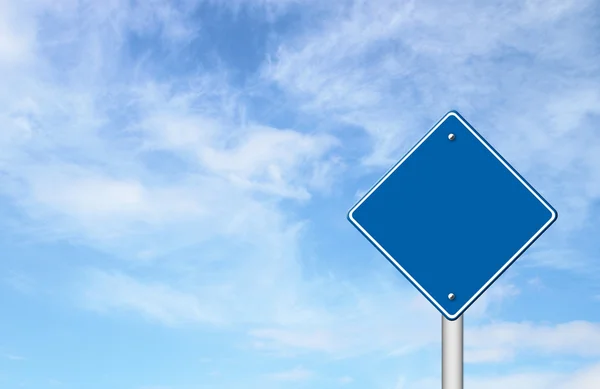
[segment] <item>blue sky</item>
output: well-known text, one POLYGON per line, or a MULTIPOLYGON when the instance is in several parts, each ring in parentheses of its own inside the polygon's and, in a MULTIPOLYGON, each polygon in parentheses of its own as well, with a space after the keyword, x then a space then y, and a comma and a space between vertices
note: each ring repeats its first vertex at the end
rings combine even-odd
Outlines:
POLYGON ((346 221, 346 212, 364 192, 448 110, 459 110, 560 213, 559 221, 465 314, 466 388, 593 389, 600 383, 600 87, 600 9, 595 1, 390 1, 243 0, 181 1, 0 0, 0 302, 0 388, 154 389, 249 388, 428 388, 440 386, 440 314, 346 221))

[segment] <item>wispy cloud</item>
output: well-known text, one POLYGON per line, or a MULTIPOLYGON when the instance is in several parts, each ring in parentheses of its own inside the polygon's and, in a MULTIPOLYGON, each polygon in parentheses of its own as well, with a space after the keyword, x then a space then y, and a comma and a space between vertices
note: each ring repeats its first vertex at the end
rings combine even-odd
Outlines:
POLYGON ((22 356, 11 354, 6 354, 5 357, 10 360, 13 361, 22 361, 26 360, 26 358, 22 356))
POLYGON ((143 57, 130 60, 131 50, 123 36, 126 31, 149 36, 159 31, 168 39, 193 38, 186 15, 188 5, 172 6, 164 3, 130 6, 116 2, 113 6, 94 10, 80 19, 76 8, 66 3, 60 13, 47 3, 49 16, 34 18, 28 9, 18 9, 15 17, 58 28, 37 37, 27 50, 35 57, 26 65, 40 74, 36 79, 19 67, 11 68, 9 77, 18 91, 0 95, 5 110, 0 113, 0 122, 4 128, 1 145, 7 152, 0 163, 4 176, 1 191, 10 197, 32 223, 27 228, 36 230, 38 235, 78 240, 131 257, 152 253, 164 253, 170 250, 234 232, 244 235, 254 228, 247 217, 265 220, 280 212, 276 202, 283 199, 307 200, 313 191, 326 190, 327 176, 336 163, 330 152, 339 143, 332 135, 303 133, 290 128, 275 128, 257 123, 243 113, 244 105, 222 72, 156 78, 143 57), (59 77, 55 71, 62 66, 63 50, 67 50, 72 60, 59 77), (133 66, 128 75, 113 72, 125 62, 133 66), (58 36, 79 29, 85 31, 64 41, 58 36), (270 205, 255 198, 263 195, 269 196, 270 205))
POLYGON ((66 385, 65 384, 65 382, 55 379, 49 379, 48 382, 48 384, 54 387, 58 387, 66 385))
POLYGON ((267 374, 267 379, 278 381, 302 381, 307 380, 313 377, 315 373, 312 371, 299 366, 290 370, 267 374))
POLYGON ((545 324, 523 323, 496 323, 473 328, 466 328, 465 333, 465 360, 472 363, 491 362, 508 362, 513 360, 517 354, 544 355, 566 355, 593 358, 600 356, 600 324, 581 321, 574 321, 555 325, 545 324))
MULTIPOLYGON (((520 371, 515 373, 489 374, 465 374, 465 387, 482 387, 494 389, 506 388, 507 387, 518 389, 566 389, 575 388, 590 389, 595 388, 600 377, 600 366, 595 363, 573 371, 563 372, 530 368, 519 368, 520 371)), ((400 388, 408 387, 418 389, 430 388, 439 385, 440 379, 431 377, 413 381, 408 386, 400 386, 400 388)))
POLYGON ((590 389, 595 388, 600 377, 600 366, 595 364, 569 374, 554 372, 542 372, 520 373, 499 376, 479 377, 475 376, 467 377, 466 382, 469 386, 476 387, 484 387, 493 389, 510 387, 517 389, 564 389, 573 388, 590 389))
POLYGON ((353 382, 355 380, 352 377, 348 376, 343 376, 345 377, 340 377, 338 381, 342 384, 349 384, 353 382))
MULTIPOLYGON (((273 81, 294 97, 293 104, 300 104, 306 111, 361 128, 370 136, 369 152, 363 160, 365 165, 386 167, 395 161, 448 109, 459 109, 495 146, 559 211, 560 221, 550 234, 552 242, 542 239, 537 244, 538 249, 568 251, 572 249, 580 231, 585 229, 599 233, 593 221, 598 211, 594 206, 600 196, 598 171, 600 142, 593 120, 600 114, 600 79, 598 69, 600 54, 590 31, 598 31, 594 1, 551 2, 494 2, 483 4, 476 2, 439 4, 427 1, 396 3, 383 0, 368 2, 339 2, 332 16, 292 41, 281 43, 278 51, 262 70, 265 79, 273 81)), ((539 266, 567 267, 574 262, 570 257, 552 261, 536 261, 539 266)), ((581 251, 577 257, 587 263, 591 262, 581 251)), ((365 152, 365 143, 355 146, 365 152)))
POLYGON ((525 266, 542 267, 558 271, 567 271, 582 275, 586 275, 595 274, 598 270, 598 265, 592 261, 583 253, 579 250, 575 249, 564 249, 548 248, 546 249, 533 251, 522 262, 525 266))
POLYGON ((283 355, 294 355, 312 352, 338 356, 354 356, 373 351, 384 351, 409 345, 416 351, 438 341, 439 318, 435 310, 411 289, 399 292, 384 288, 359 291, 349 287, 344 290, 347 296, 341 304, 335 302, 340 289, 291 278, 288 270, 281 274, 288 279, 272 280, 278 277, 265 274, 250 276, 248 272, 220 273, 216 280, 191 278, 192 282, 180 282, 180 288, 176 289, 166 284, 147 279, 143 281, 120 273, 109 273, 93 270, 81 279, 81 291, 80 302, 84 307, 100 312, 118 311, 139 313, 152 320, 171 326, 191 325, 207 325, 246 328, 251 341, 250 345, 254 350, 283 355), (399 322, 407 331, 396 331, 399 322))
POLYGON ((12 272, 7 276, 5 278, 3 282, 15 290, 21 293, 26 294, 33 294, 36 290, 36 281, 29 275, 24 274, 17 272, 12 272))
MULTIPOLYGON (((352 253, 342 259, 362 270, 354 280, 320 266, 309 273, 306 263, 317 243, 305 247, 309 217, 323 213, 319 195, 362 174, 381 171, 400 156, 446 109, 457 108, 559 209, 560 221, 527 257, 532 266, 583 272, 589 268, 589 249, 595 241, 578 233, 584 229, 597 237, 595 204, 600 196, 600 140, 592 128, 600 109, 597 43, 589 29, 597 27, 590 2, 469 2, 440 4, 430 1, 310 2, 324 12, 294 33, 287 30, 269 37, 278 50, 266 54, 260 75, 245 86, 224 66, 206 66, 201 38, 204 26, 193 17, 199 2, 115 1, 100 6, 92 1, 0 2, 0 68, 4 87, 0 92, 0 192, 19 213, 13 221, 18 231, 40 239, 75 242, 130 260, 80 265, 70 292, 79 306, 100 314, 137 314, 156 323, 172 326, 236 328, 252 351, 280 355, 322 354, 331 357, 354 357, 373 352, 393 358, 440 345, 440 315, 406 283, 384 282, 352 253), (298 125, 292 119, 273 125, 257 110, 256 91, 275 90, 268 104, 278 103, 314 125, 298 125), (358 158, 356 176, 341 176, 349 159, 358 158)), ((467 360, 472 363, 504 362, 535 353, 597 358, 599 330, 594 322, 481 324, 500 303, 521 293, 511 279, 494 286, 469 312, 476 325, 467 329, 467 360)), ((524 387, 562 389, 577 382, 584 389, 597 372, 593 369, 574 376, 529 374, 484 380, 524 387)), ((288 10, 300 10, 303 1, 210 2, 234 11, 258 9, 274 19, 288 10)), ((301 367, 269 375, 274 381, 314 379, 313 372, 301 367)), ((355 189, 332 201, 353 203, 355 189)), ((27 285, 15 277, 14 287, 27 285)), ((352 383, 346 376, 338 383, 352 383)))
POLYGON ((169 325, 184 324, 189 322, 196 323, 221 323, 223 319, 218 308, 210 296, 215 291, 207 290, 205 294, 199 296, 174 290, 168 286, 157 283, 149 283, 145 284, 133 278, 117 273, 106 273, 98 271, 91 271, 85 281, 89 286, 83 289, 85 294, 82 302, 88 308, 100 311, 115 310, 132 311, 169 325))
POLYGON ((505 301, 519 295, 521 291, 514 283, 511 279, 509 275, 505 275, 503 279, 498 280, 491 288, 487 290, 485 294, 481 296, 469 310, 469 317, 480 318, 485 317, 489 317, 491 313, 491 309, 498 307, 505 301))

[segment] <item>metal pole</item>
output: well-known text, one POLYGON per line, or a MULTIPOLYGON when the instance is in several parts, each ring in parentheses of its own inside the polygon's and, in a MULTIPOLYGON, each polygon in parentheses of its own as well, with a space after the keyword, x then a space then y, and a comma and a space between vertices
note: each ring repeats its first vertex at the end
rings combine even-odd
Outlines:
POLYGON ((442 389, 463 389, 463 316, 461 315, 458 319, 451 321, 442 316, 442 389))

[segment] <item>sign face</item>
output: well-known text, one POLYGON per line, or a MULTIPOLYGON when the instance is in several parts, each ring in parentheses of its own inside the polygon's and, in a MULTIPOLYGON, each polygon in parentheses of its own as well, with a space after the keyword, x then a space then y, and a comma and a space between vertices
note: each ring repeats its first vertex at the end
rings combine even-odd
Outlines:
POLYGON ((557 218, 557 213, 457 112, 451 111, 426 134, 348 213, 348 219, 445 317, 450 320, 456 320, 557 218))

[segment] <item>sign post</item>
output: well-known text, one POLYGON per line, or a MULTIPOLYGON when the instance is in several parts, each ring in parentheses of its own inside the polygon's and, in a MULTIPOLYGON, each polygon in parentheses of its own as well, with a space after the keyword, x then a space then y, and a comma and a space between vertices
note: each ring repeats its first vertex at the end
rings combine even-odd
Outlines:
POLYGON ((372 245, 428 299, 442 315, 442 363, 443 389, 463 389, 463 314, 517 259, 557 218, 557 213, 460 114, 451 110, 352 207, 348 214, 348 219, 372 245))
POLYGON ((451 321, 442 316, 442 389, 463 389, 463 316, 461 315, 457 320, 451 321))

